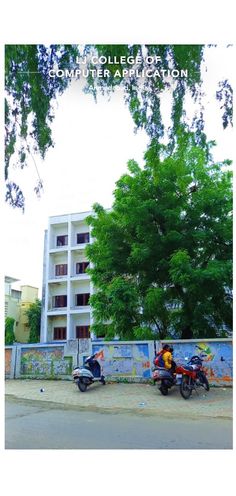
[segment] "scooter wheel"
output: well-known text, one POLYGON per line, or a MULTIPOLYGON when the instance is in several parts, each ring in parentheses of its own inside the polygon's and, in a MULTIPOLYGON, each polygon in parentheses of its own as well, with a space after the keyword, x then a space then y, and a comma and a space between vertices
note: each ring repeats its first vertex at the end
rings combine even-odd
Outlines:
POLYGON ((87 388, 87 384, 86 384, 83 382, 79 381, 77 384, 78 384, 78 387, 81 392, 85 392, 87 388))
POLYGON ((168 388, 166 386, 162 385, 161 385, 159 389, 162 395, 167 396, 168 394, 168 388))

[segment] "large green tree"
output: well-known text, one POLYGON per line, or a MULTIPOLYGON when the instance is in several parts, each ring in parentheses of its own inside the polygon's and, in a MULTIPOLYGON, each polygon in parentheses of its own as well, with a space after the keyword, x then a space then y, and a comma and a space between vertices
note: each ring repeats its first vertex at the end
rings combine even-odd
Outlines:
MULTIPOLYGON (((92 93, 96 99, 97 92, 108 93, 118 87, 123 89, 124 99, 129 108, 136 127, 143 127, 151 138, 158 141, 163 137, 164 131, 163 117, 161 109, 161 96, 167 88, 173 95, 172 106, 172 123, 168 131, 170 148, 174 146, 176 132, 180 122, 185 121, 188 116, 184 107, 184 99, 187 92, 191 93, 193 100, 198 101, 198 109, 191 126, 194 130, 199 141, 204 141, 204 110, 201 103, 201 65, 204 55, 204 45, 87 45, 83 47, 76 45, 6 45, 5 56, 5 83, 6 89, 5 112, 5 163, 6 199, 11 205, 24 209, 24 194, 14 180, 9 180, 9 167, 10 163, 21 168, 25 167, 30 157, 33 161, 37 155, 44 158, 49 147, 53 146, 53 139, 51 131, 51 124, 55 114, 55 101, 65 90, 72 80, 72 76, 62 77, 56 72, 54 77, 50 77, 50 70, 58 69, 62 70, 86 69, 99 71, 86 77, 85 91, 92 93), (180 78, 160 76, 141 78, 136 74, 148 69, 152 71, 158 70, 171 71, 186 70, 189 76, 180 78), (77 61, 85 55, 88 62, 84 65, 77 61), (92 55, 99 56, 98 63, 89 61, 92 55), (133 74, 124 75, 122 70, 134 70, 133 74), (138 56, 142 62, 135 64, 138 56)), ((216 95, 222 108, 224 128, 232 121, 232 93, 230 81, 221 81, 216 95)), ((42 182, 39 176, 35 189, 38 195, 42 187, 42 182)), ((79 74, 75 78, 80 79, 79 74)))
POLYGON ((30 331, 29 336, 28 343, 38 343, 40 340, 40 335, 41 313, 41 309, 42 305, 41 300, 37 299, 36 300, 36 301, 30 304, 29 308, 25 311, 25 315, 27 316, 30 331))
POLYGON ((177 134, 177 142, 173 153, 153 140, 146 153, 144 170, 133 161, 128 164, 129 173, 121 177, 114 192, 115 200, 111 211, 106 211, 99 205, 94 205, 95 214, 87 218, 96 241, 87 248, 87 253, 94 266, 90 269, 92 280, 98 290, 91 298, 95 318, 94 329, 98 334, 105 333, 109 337, 116 335, 126 339, 148 337, 166 338, 173 335, 180 338, 197 338, 223 336, 232 326, 232 303, 231 299, 232 273, 232 179, 228 161, 221 163, 214 163, 211 154, 211 143, 202 148, 196 141, 195 135, 181 130, 177 134))

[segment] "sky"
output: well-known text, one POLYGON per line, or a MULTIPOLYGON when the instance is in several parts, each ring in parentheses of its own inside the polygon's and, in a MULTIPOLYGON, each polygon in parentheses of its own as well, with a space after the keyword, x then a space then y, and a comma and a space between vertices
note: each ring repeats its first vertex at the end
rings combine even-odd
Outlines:
MULTIPOLYGON (((39 296, 41 298, 44 232, 47 228, 49 216, 66 214, 91 210, 95 201, 110 209, 112 203, 115 184, 121 175, 127 171, 127 161, 134 158, 140 165, 144 165, 143 156, 149 141, 143 129, 134 134, 134 124, 127 106, 124 104, 122 91, 118 89, 109 99, 100 95, 96 103, 91 95, 84 94, 81 86, 75 80, 62 96, 60 96, 55 104, 55 117, 52 127, 52 134, 55 146, 48 151, 44 162, 35 154, 34 159, 43 183, 43 190, 40 200, 36 196, 33 189, 37 181, 37 173, 33 159, 29 159, 28 167, 23 170, 11 169, 10 175, 22 188, 26 198, 24 214, 19 210, 4 204, 4 218, 6 229, 6 241, 5 274, 20 280, 12 286, 17 289, 26 284, 39 288, 39 296)), ((231 65, 232 55, 231 48, 207 49, 206 59, 207 73, 204 70, 206 118, 206 131, 209 139, 216 139, 217 147, 214 153, 216 160, 232 158, 233 144, 231 129, 223 131, 220 118, 219 107, 214 98, 217 80, 230 76, 232 69, 231 65)), ((161 102, 167 119, 169 110, 168 93, 161 102)), ((188 110, 194 112, 194 107, 188 102, 188 110)))
POLYGON ((135 135, 133 131, 134 126, 128 110, 123 103, 121 91, 117 93, 110 102, 101 97, 96 105, 92 96, 84 95, 75 82, 67 92, 60 98, 53 127, 53 135, 56 147, 48 151, 46 159, 43 163, 38 157, 34 157, 45 188, 39 200, 32 189, 37 179, 37 175, 33 161, 29 162, 28 168, 22 171, 14 171, 14 176, 22 187, 26 198, 25 213, 5 205, 5 222, 7 222, 7 249, 5 270, 7 275, 20 279, 19 284, 28 284, 40 288, 42 283, 42 273, 44 230, 48 227, 48 216, 87 211, 91 210, 94 203, 99 201, 106 209, 112 205, 112 193, 115 187, 115 183, 126 170, 127 161, 132 158, 142 164, 143 154, 147 144, 147 136, 143 131, 135 135))

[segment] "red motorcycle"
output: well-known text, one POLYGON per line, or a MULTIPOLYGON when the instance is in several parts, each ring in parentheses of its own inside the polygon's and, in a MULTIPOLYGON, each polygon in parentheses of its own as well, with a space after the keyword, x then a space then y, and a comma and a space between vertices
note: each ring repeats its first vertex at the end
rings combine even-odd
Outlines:
POLYGON ((175 385, 180 385, 180 392, 183 398, 187 399, 191 396, 193 389, 197 389, 199 387, 203 387, 207 391, 209 391, 209 383, 204 371, 202 365, 203 360, 198 356, 192 356, 188 363, 185 365, 177 365, 174 373, 168 372, 170 371, 162 367, 156 367, 153 372, 153 378, 154 382, 162 382, 159 389, 162 394, 166 396, 170 388, 175 385))
POLYGON ((210 389, 208 380, 202 366, 203 360, 198 356, 192 356, 188 363, 185 365, 181 365, 176 367, 176 376, 181 377, 180 388, 180 392, 183 398, 187 399, 191 396, 193 389, 198 389, 196 388, 203 387, 207 392, 210 389))

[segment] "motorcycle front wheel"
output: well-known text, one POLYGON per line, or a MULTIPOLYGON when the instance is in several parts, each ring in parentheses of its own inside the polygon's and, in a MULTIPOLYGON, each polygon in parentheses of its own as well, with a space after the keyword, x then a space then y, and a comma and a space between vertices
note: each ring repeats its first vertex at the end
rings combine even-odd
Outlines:
POLYGON ((85 382, 80 381, 79 380, 77 384, 78 386, 78 387, 81 392, 85 392, 87 388, 87 384, 83 383, 85 382))
POLYGON ((189 376, 185 375, 183 375, 181 384, 180 385, 180 392, 182 396, 184 399, 188 399, 191 395, 192 394, 191 379, 189 376))
POLYGON ((204 373, 202 373, 201 376, 201 381, 203 386, 206 391, 209 391, 210 388, 208 380, 204 373))

